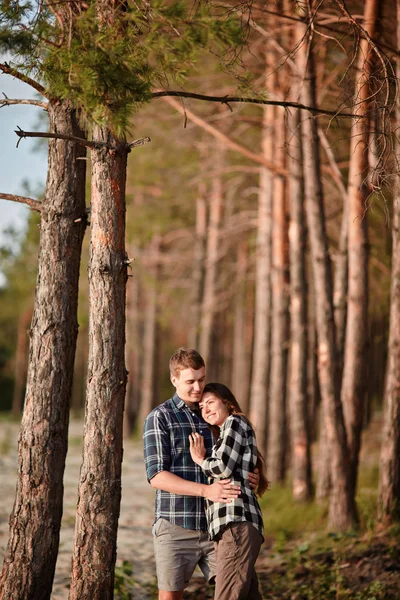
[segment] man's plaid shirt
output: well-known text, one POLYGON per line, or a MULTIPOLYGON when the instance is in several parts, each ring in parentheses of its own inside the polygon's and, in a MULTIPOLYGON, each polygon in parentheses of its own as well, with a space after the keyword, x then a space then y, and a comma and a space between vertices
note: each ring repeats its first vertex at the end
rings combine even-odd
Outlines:
MULTIPOLYGON (((213 442, 212 434, 199 412, 192 411, 176 393, 172 398, 155 408, 146 419, 143 433, 145 462, 148 482, 161 471, 168 471, 187 480, 207 485, 207 479, 202 470, 191 458, 189 446, 189 434, 197 432, 204 436, 207 455, 210 455, 213 442)), ((155 521, 160 517, 187 529, 202 531, 207 531, 204 498, 173 494, 165 491, 157 490, 155 504, 155 521)))
POLYGON ((212 450, 211 457, 205 458, 201 465, 204 472, 210 479, 212 484, 213 480, 230 478, 233 484, 239 485, 242 491, 240 496, 228 504, 206 500, 208 528, 211 539, 215 539, 228 523, 246 521, 252 523, 260 532, 263 537, 263 525, 262 514, 256 496, 249 486, 248 474, 254 471, 257 459, 257 450, 254 432, 247 420, 241 416, 233 414, 228 417, 220 429, 220 435, 212 450))

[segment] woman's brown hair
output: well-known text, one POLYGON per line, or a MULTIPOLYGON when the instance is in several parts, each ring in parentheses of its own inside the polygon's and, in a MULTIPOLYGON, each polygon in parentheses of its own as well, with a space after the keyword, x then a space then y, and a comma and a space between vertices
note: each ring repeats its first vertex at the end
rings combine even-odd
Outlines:
MULTIPOLYGON (((254 428, 249 420, 242 410, 234 395, 228 387, 220 383, 207 383, 203 391, 203 395, 206 393, 210 393, 216 396, 221 400, 222 400, 229 410, 229 414, 236 414, 244 418, 254 430, 254 428)), ((266 469, 265 461, 259 450, 257 448, 257 457, 256 468, 258 469, 260 478, 256 493, 260 498, 269 487, 269 482, 266 477, 265 473, 266 469)), ((219 437, 220 428, 215 425, 210 425, 210 428, 214 436, 217 438, 219 437)))

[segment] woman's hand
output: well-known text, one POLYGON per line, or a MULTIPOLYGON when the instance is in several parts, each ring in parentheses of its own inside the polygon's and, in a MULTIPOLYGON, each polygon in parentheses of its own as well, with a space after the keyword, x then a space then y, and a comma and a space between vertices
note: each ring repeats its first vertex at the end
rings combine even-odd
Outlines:
POLYGON ((192 458, 194 462, 201 466, 202 463, 206 455, 206 450, 204 444, 204 437, 196 432, 189 435, 190 453, 192 458))

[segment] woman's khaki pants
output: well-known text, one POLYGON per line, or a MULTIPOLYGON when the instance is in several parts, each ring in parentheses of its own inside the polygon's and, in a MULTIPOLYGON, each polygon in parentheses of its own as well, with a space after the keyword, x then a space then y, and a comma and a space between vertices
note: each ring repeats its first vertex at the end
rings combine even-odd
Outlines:
POLYGON ((214 600, 263 600, 259 590, 257 576, 254 567, 262 542, 262 537, 260 533, 250 522, 235 522, 227 525, 215 544, 217 564, 215 593, 214 600))

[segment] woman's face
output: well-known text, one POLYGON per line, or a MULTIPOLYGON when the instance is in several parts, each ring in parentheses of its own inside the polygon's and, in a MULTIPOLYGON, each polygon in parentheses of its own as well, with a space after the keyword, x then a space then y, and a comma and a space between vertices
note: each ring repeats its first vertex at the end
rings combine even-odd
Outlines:
POLYGON ((217 396, 210 392, 206 392, 202 397, 199 404, 201 411, 201 413, 205 421, 211 425, 222 426, 226 419, 229 415, 229 411, 225 403, 217 396))

